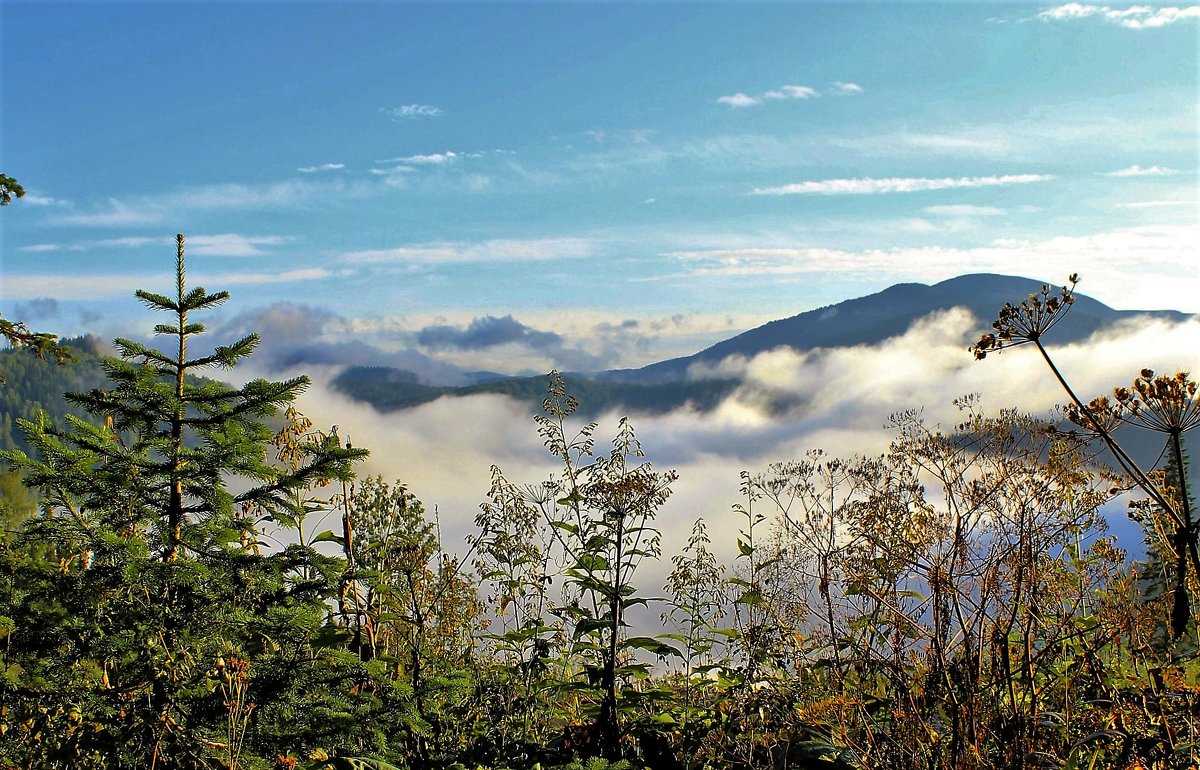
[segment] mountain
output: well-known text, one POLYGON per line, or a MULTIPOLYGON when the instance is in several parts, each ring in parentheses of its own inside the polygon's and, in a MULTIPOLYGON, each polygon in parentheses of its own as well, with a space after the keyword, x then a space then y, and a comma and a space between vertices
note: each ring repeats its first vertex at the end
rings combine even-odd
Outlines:
MULTIPOLYGON (((694 364, 712 365, 733 354, 748 357, 783 346, 800 351, 844 346, 874 345, 905 332, 916 321, 938 311, 961 305, 977 316, 981 333, 1004 303, 1020 301, 1043 285, 1030 279, 1000 275, 978 274, 958 277, 929 286, 916 283, 899 284, 872 295, 849 300, 765 324, 686 357, 656 363, 637 369, 565 374, 570 390, 580 401, 580 413, 590 417, 612 410, 631 414, 664 413, 687 405, 701 413, 715 408, 740 385, 735 379, 687 380, 687 369, 694 364)), ((0 377, 8 376, 8 385, 0 385, 0 449, 24 445, 12 422, 19 417, 31 417, 40 406, 57 419, 73 409, 61 398, 64 391, 103 387, 105 379, 99 365, 99 341, 83 339, 71 342, 78 350, 80 362, 62 368, 16 351, 0 351, 0 377)), ((546 392, 546 376, 510 377, 492 372, 468 372, 464 377, 470 384, 456 387, 428 385, 406 369, 377 366, 350 366, 332 381, 335 388, 384 412, 405 409, 443 397, 490 393, 508 396, 527 404, 531 411, 539 409, 546 392)), ((1079 294, 1074 305, 1052 334, 1055 342, 1076 341, 1110 325, 1135 316, 1149 315, 1177 322, 1190 316, 1175 311, 1119 311, 1079 294)))
MULTIPOLYGON (((1016 303, 1041 289, 1043 284, 1027 278, 989 274, 970 274, 931 285, 901 283, 874 294, 842 302, 762 325, 723 341, 690 356, 659 362, 637 369, 565 375, 572 392, 579 397, 583 414, 591 416, 613 409, 634 413, 661 413, 687 405, 701 412, 713 408, 739 385, 735 380, 687 380, 688 368, 695 364, 713 365, 732 355, 748 357, 784 346, 797 350, 877 344, 906 332, 913 323, 935 312, 963 306, 977 317, 981 334, 1006 302, 1016 303)), ((338 389, 383 411, 403 409, 442 397, 489 393, 505 394, 538 408, 545 394, 545 376, 491 379, 463 387, 439 387, 419 384, 409 373, 378 367, 349 367, 333 383, 338 389)), ((1190 315, 1174 311, 1118 311, 1079 293, 1073 306, 1052 333, 1057 343, 1080 341, 1097 331, 1126 319, 1147 315, 1173 321, 1183 321, 1190 315)))
MULTIPOLYGON (((803 351, 819 348, 873 345, 903 333, 916 321, 935 312, 965 306, 980 322, 980 330, 985 332, 1005 302, 1016 303, 1042 288, 1042 283, 1026 278, 989 274, 971 274, 950 279, 931 286, 917 283, 898 284, 872 295, 846 301, 768 323, 716 344, 693 355, 652 364, 643 368, 604 373, 600 378, 646 383, 682 380, 692 364, 715 364, 732 355, 751 356, 784 346, 803 351)), ((1061 343, 1082 340, 1101 328, 1134 316, 1149 315, 1175 321, 1185 320, 1189 315, 1173 311, 1117 311, 1092 298, 1077 294, 1075 304, 1053 331, 1054 341, 1061 343)))

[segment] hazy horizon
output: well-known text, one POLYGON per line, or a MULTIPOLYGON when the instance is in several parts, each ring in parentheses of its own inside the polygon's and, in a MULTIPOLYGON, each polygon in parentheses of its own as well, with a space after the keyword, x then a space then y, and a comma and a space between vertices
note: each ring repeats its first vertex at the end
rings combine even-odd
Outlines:
POLYGON ((171 286, 175 232, 188 235, 189 281, 234 294, 226 319, 242 316, 325 343, 352 337, 384 355, 417 357, 428 364, 514 371, 632 367, 684 354, 765 322, 909 281, 931 283, 969 272, 996 272, 1061 283, 1071 271, 1085 275, 1080 290, 1116 308, 1200 310, 1194 244, 1200 241, 1197 110, 1200 7, 990 4, 652 4, 32 3, 3 3, 3 170, 29 190, 0 216, 0 312, 66 334, 91 331, 106 339, 139 326, 133 289, 171 286))

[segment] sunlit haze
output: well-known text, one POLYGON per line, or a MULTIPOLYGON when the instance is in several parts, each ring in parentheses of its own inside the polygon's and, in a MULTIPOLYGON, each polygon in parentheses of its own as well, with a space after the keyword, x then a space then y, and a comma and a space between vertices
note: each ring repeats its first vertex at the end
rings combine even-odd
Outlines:
POLYGON ((363 341, 384 352, 413 351, 431 360, 508 373, 635 366, 690 352, 757 324, 908 281, 933 282, 968 272, 997 272, 1057 282, 1081 272, 1081 290, 1117 308, 1199 309, 1197 168, 1198 8, 1021 5, 1008 3, 781 4, 3 3, 3 169, 30 193, 2 213, 0 311, 63 333, 131 334, 142 326, 131 291, 170 287, 176 232, 188 234, 190 283, 233 292, 227 313, 282 318, 314 339, 363 341))

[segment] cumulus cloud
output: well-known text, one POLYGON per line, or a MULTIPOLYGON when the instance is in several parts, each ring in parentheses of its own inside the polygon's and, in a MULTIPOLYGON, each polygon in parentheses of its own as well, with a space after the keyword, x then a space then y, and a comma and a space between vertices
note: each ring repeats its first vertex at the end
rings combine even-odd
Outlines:
POLYGON ((262 342, 253 360, 273 375, 295 368, 359 366, 386 366, 413 372, 424 384, 453 385, 466 384, 461 370, 406 346, 402 335, 393 335, 389 345, 372 344, 353 333, 353 321, 323 308, 292 302, 278 302, 269 306, 240 313, 214 328, 214 338, 232 338, 251 333, 258 333, 262 342))
POLYGON ((1173 6, 1156 7, 1147 5, 1136 5, 1121 9, 1098 5, 1077 3, 1073 2, 1045 9, 1036 16, 1041 20, 1047 22, 1064 21, 1092 18, 1098 18, 1125 28, 1137 30, 1159 28, 1190 19, 1200 19, 1200 6, 1177 7, 1173 6))
POLYGON ((579 238, 521 239, 496 239, 480 242, 444 241, 407 245, 389 249, 355 251, 342 254, 339 260, 353 264, 373 264, 404 263, 425 265, 452 263, 540 261, 588 256, 594 252, 594 246, 589 240, 579 238))
POLYGON ((413 103, 389 108, 381 108, 380 112, 398 121, 442 116, 445 112, 437 106, 413 103))
POLYGON ((1143 167, 1136 164, 1126 168, 1110 172, 1104 172, 1099 175, 1114 177, 1133 177, 1156 176, 1172 176, 1180 173, 1176 170, 1157 166, 1143 167))
POLYGON ((341 163, 326 163, 318 165, 298 168, 297 171, 304 173, 315 173, 325 171, 341 170, 345 168, 345 164, 341 163))
POLYGON ((536 330, 518 321, 511 315, 500 317, 490 316, 476 317, 464 328, 451 325, 438 325, 425 327, 416 333, 417 343, 427 348, 434 349, 454 348, 462 350, 475 350, 507 344, 522 344, 533 348, 556 347, 561 346, 563 339, 558 333, 536 330))
MULTIPOLYGON (((477 316, 460 322, 402 317, 349 318, 319 307, 289 302, 282 302, 243 313, 217 327, 221 336, 227 337, 256 332, 264 339, 258 357, 269 370, 276 374, 290 367, 321 366, 383 366, 414 372, 422 383, 432 385, 465 385, 473 382, 469 373, 483 370, 511 374, 537 374, 555 368, 568 371, 597 371, 615 364, 641 341, 663 335, 657 328, 640 329, 637 320, 586 325, 586 318, 563 324, 570 334, 546 331, 511 316, 477 316)), ((563 323, 562 315, 548 314, 541 322, 563 323)))
POLYGON ((1038 174, 948 178, 862 178, 809 181, 778 186, 752 189, 751 195, 775 196, 799 194, 840 195, 854 195, 900 193, 950 189, 974 188, 1035 183, 1054 179, 1052 175, 1038 174))
POLYGON ((605 368, 606 358, 568 344, 563 336, 555 332, 539 330, 519 321, 510 315, 500 317, 488 315, 474 318, 464 326, 448 324, 434 324, 422 328, 415 333, 416 344, 434 353, 457 352, 461 354, 455 359, 461 367, 517 373, 544 372, 552 368, 579 371, 592 371, 605 368))

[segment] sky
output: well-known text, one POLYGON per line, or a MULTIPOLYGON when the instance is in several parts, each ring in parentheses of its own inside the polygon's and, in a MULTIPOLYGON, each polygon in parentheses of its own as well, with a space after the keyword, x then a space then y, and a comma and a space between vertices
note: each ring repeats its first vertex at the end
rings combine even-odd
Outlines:
POLYGON ((352 339, 361 358, 408 366, 432 378, 462 368, 516 372, 637 366, 693 351, 755 325, 909 281, 929 283, 971 272, 998 272, 1057 282, 1078 271, 1082 291, 1115 307, 1198 311, 1200 6, 974 3, 212 3, 6 2, 0 3, 2 58, 0 168, 29 191, 0 214, 0 313, 61 334, 129 335, 153 323, 132 299, 133 289, 171 290, 175 233, 187 234, 189 284, 232 293, 222 323, 325 345, 325 354, 352 339))
MULTIPOLYGON (((188 285, 231 291, 232 300, 206 318, 214 343, 259 331, 264 347, 232 377, 311 375, 300 411, 373 452, 360 472, 402 481, 439 515, 445 544, 461 546, 498 465, 514 483, 537 483, 554 469, 524 405, 493 395, 442 400, 383 415, 328 385, 344 364, 400 365, 431 381, 454 383, 464 371, 533 372, 631 367, 690 353, 759 324, 911 281, 930 283, 973 272, 995 272, 1057 282, 1081 273, 1080 290, 1116 308, 1200 311, 1200 110, 1200 6, 974 3, 176 3, 0 2, 0 171, 19 179, 29 193, 0 212, 0 313, 64 335, 145 336, 160 321, 133 300, 133 290, 171 291, 175 233, 187 235, 188 285)), ((743 384, 713 411, 633 416, 649 461, 680 476, 657 522, 671 555, 703 515, 719 550, 736 543, 739 475, 822 448, 832 456, 870 455, 887 449, 889 414, 917 408, 932 427, 960 421, 954 399, 976 392, 985 413, 1013 406, 1044 415, 1065 397, 1033 351, 1019 348, 977 363, 967 352, 981 321, 954 309, 875 346, 800 353, 783 349, 721 364, 743 384), (797 407, 782 416, 762 408, 780 395, 797 407)), ((1200 321, 1141 320, 1053 352, 1063 372, 1085 398, 1129 382, 1141 368, 1200 371, 1200 321)), ((1118 506, 1111 513, 1126 548, 1141 548, 1118 506)), ((599 417, 599 447, 614 433, 619 414, 599 417)), ((659 586, 670 564, 665 558, 640 579, 659 586)))

